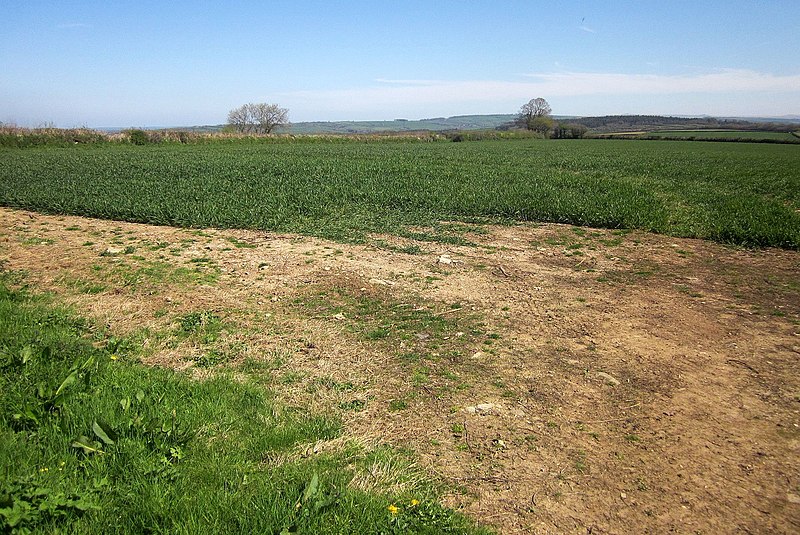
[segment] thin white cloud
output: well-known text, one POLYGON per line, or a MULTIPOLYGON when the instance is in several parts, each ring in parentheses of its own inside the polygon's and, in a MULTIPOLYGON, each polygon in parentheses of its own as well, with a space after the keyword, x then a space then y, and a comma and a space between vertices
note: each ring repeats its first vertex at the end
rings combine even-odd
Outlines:
POLYGON ((776 75, 748 70, 726 69, 717 72, 689 75, 622 74, 610 73, 538 73, 525 75, 534 80, 532 84, 542 89, 550 89, 560 95, 621 94, 670 94, 693 93, 717 93, 743 91, 757 92, 768 91, 789 92, 800 91, 800 75, 776 75))
POLYGON ((406 85, 434 85, 442 82, 441 81, 435 80, 413 79, 394 79, 378 78, 374 81, 383 84, 406 85))
POLYGON ((581 25, 580 27, 579 25, 579 29, 585 32, 591 33, 595 33, 597 32, 593 29, 585 25, 581 25))
POLYGON ((739 92, 800 92, 800 75, 775 75, 746 70, 729 69, 711 73, 688 75, 593 73, 570 72, 526 74, 526 81, 480 80, 450 81, 442 80, 399 80, 379 79, 379 85, 337 90, 302 91, 282 94, 283 98, 310 108, 318 106, 330 109, 351 110, 356 105, 362 109, 393 109, 401 105, 407 109, 414 105, 432 108, 443 105, 450 107, 459 103, 483 103, 489 106, 541 96, 549 98, 603 95, 660 95, 709 94, 739 92))

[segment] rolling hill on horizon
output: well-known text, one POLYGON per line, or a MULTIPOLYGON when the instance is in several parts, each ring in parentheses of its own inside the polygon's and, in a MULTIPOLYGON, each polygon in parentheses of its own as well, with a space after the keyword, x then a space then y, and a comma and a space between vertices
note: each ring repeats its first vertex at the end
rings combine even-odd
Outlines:
MULTIPOLYGON (((296 135, 323 134, 359 134, 426 131, 435 132, 466 130, 492 130, 508 126, 517 114, 487 114, 485 115, 463 115, 418 119, 403 119, 367 121, 302 121, 293 123, 277 132, 296 135)), ((760 128, 794 130, 793 125, 800 125, 800 115, 786 115, 779 117, 724 117, 673 115, 669 116, 651 115, 618 115, 596 116, 554 115, 552 119, 581 124, 596 132, 626 131, 632 129, 684 128, 689 129, 695 128, 704 129, 715 128, 748 129, 760 128)), ((224 124, 210 125, 171 127, 143 127, 149 130, 171 129, 198 132, 218 132, 225 128, 224 124)), ((125 127, 97 128, 97 130, 112 132, 124 130, 125 127)))

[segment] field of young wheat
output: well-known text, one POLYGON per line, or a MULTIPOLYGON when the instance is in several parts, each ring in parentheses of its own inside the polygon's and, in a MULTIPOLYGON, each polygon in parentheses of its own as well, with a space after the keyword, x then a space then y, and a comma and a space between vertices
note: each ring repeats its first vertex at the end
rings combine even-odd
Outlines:
POLYGON ((748 245, 800 248, 800 150, 794 146, 598 140, 541 141, 541 140, 454 143, 289 143, 134 146, 110 145, 64 148, 1 149, 0 154, 0 205, 165 225, 235 227, 299 232, 354 241, 369 232, 395 232, 405 227, 445 220, 488 218, 557 222, 608 228, 638 228, 667 234, 748 245))

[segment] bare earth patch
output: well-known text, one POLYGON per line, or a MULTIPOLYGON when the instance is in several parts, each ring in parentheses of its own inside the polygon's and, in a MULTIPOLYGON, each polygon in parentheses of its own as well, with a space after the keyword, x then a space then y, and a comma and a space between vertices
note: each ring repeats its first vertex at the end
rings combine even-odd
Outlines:
MULTIPOLYGON (((377 246, 345 245, 312 238, 252 231, 178 229, 0 209, 0 268, 26 272, 25 283, 53 293, 124 342, 142 347, 145 363, 189 370, 201 377, 224 368, 266 382, 291 404, 340 415, 348 435, 365 443, 387 443, 415 450, 422 466, 454 488, 446 502, 504 533, 732 533, 795 533, 800 531, 800 254, 790 251, 736 249, 701 241, 555 225, 482 226, 452 225, 472 247, 375 236, 377 246), (421 254, 397 252, 411 245, 421 254)), ((371 489, 382 476, 377 473, 357 474, 352 484, 371 489)), ((297 454, 313 455, 337 444, 316 444, 297 454)))

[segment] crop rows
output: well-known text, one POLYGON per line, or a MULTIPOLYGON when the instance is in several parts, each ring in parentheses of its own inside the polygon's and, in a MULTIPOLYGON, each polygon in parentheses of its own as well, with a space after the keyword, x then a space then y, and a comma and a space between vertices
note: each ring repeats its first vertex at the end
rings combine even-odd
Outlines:
POLYGON ((527 141, 458 143, 220 144, 173 146, 106 146, 59 148, 0 149, 0 204, 42 211, 189 227, 238 227, 299 232, 347 240, 359 240, 368 232, 398 232, 411 225, 427 225, 443 220, 487 218, 558 222, 597 227, 634 228, 740 244, 800 249, 800 151, 797 146, 608 140, 527 141))

